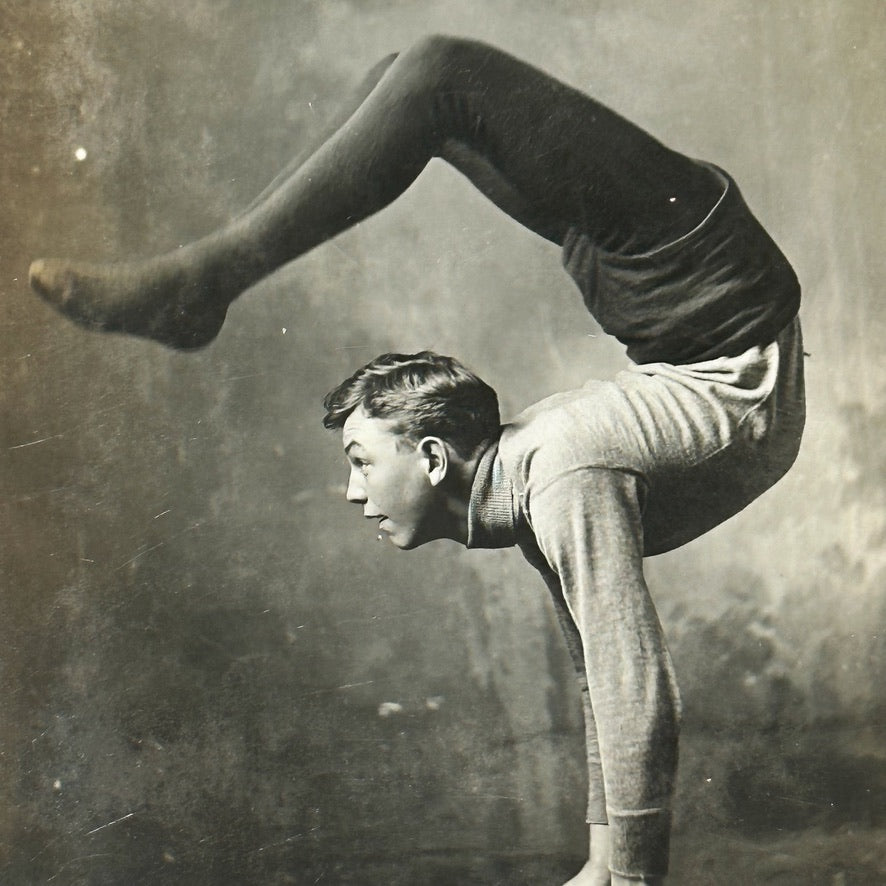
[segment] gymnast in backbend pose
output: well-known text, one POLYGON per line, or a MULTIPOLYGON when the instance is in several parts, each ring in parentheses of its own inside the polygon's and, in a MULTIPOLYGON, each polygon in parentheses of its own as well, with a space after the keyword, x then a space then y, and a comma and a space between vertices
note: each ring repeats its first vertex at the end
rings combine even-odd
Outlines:
POLYGON ((589 861, 569 884, 661 883, 667 866, 679 720, 679 696, 658 619, 643 577, 642 558, 686 543, 742 509, 786 472, 797 454, 804 416, 798 283, 787 261, 747 208, 733 180, 719 168, 681 156, 594 100, 491 46, 449 37, 430 37, 376 65, 342 114, 312 149, 291 163, 243 214, 211 235, 157 258, 125 264, 91 265, 40 259, 31 266, 31 285, 48 303, 84 326, 145 336, 181 350, 205 345, 219 333, 229 303, 259 279, 386 206, 405 190, 433 157, 445 158, 506 213, 562 250, 564 264, 602 328, 622 341, 634 363, 624 373, 542 401, 502 427, 494 391, 457 361, 428 352, 382 355, 327 394, 325 425, 341 431, 350 473, 347 495, 397 546, 406 550, 437 538, 452 538, 472 548, 517 545, 546 581, 576 667, 585 712, 588 776, 589 861))

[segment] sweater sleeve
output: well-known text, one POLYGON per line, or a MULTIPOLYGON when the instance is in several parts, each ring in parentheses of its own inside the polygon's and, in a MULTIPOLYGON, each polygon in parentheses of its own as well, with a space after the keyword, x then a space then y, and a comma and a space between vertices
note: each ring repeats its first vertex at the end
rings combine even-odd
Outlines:
POLYGON ((626 877, 661 876, 667 872, 671 803, 676 773, 679 718, 679 697, 662 630, 643 575, 642 480, 627 471, 582 467, 563 472, 533 492, 527 503, 529 519, 540 550, 561 583, 563 596, 581 638, 591 702, 596 722, 612 844, 611 869, 626 877))

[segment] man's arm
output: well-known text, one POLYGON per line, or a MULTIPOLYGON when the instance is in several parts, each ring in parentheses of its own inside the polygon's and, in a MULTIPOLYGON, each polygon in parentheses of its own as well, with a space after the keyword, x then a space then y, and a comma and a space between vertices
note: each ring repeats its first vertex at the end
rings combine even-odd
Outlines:
POLYGON ((658 618, 643 577, 642 480, 629 472, 598 468, 580 468, 561 473, 539 488, 529 490, 528 515, 541 552, 560 581, 564 598, 581 638, 592 707, 596 723, 606 795, 611 848, 610 865, 614 875, 633 879, 664 876, 667 868, 671 801, 676 770, 679 705, 677 689, 658 618))

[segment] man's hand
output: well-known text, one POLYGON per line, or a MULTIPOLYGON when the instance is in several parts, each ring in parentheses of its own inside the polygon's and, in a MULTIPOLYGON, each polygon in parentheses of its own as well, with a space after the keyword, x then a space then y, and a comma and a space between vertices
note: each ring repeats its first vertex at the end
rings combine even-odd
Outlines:
POLYGON ((592 861, 588 861, 582 869, 563 886, 610 886, 611 881, 608 867, 603 871, 592 865, 592 861))
POLYGON ((610 886, 609 856, 610 852, 610 834, 608 826, 603 824, 590 824, 589 829, 589 860, 581 870, 563 886, 610 886))
POLYGON ((579 872, 563 886, 663 886, 664 878, 658 877, 639 879, 629 879, 616 874, 611 874, 609 868, 610 844, 610 833, 607 825, 592 823, 589 827, 589 860, 579 872))

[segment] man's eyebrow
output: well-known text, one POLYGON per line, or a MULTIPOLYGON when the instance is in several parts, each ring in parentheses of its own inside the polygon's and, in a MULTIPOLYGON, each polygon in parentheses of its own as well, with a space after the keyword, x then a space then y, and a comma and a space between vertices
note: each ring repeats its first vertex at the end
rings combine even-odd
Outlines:
POLYGON ((360 443, 356 440, 353 440, 345 446, 344 451, 346 455, 350 453, 350 450, 354 447, 360 447, 360 443))

